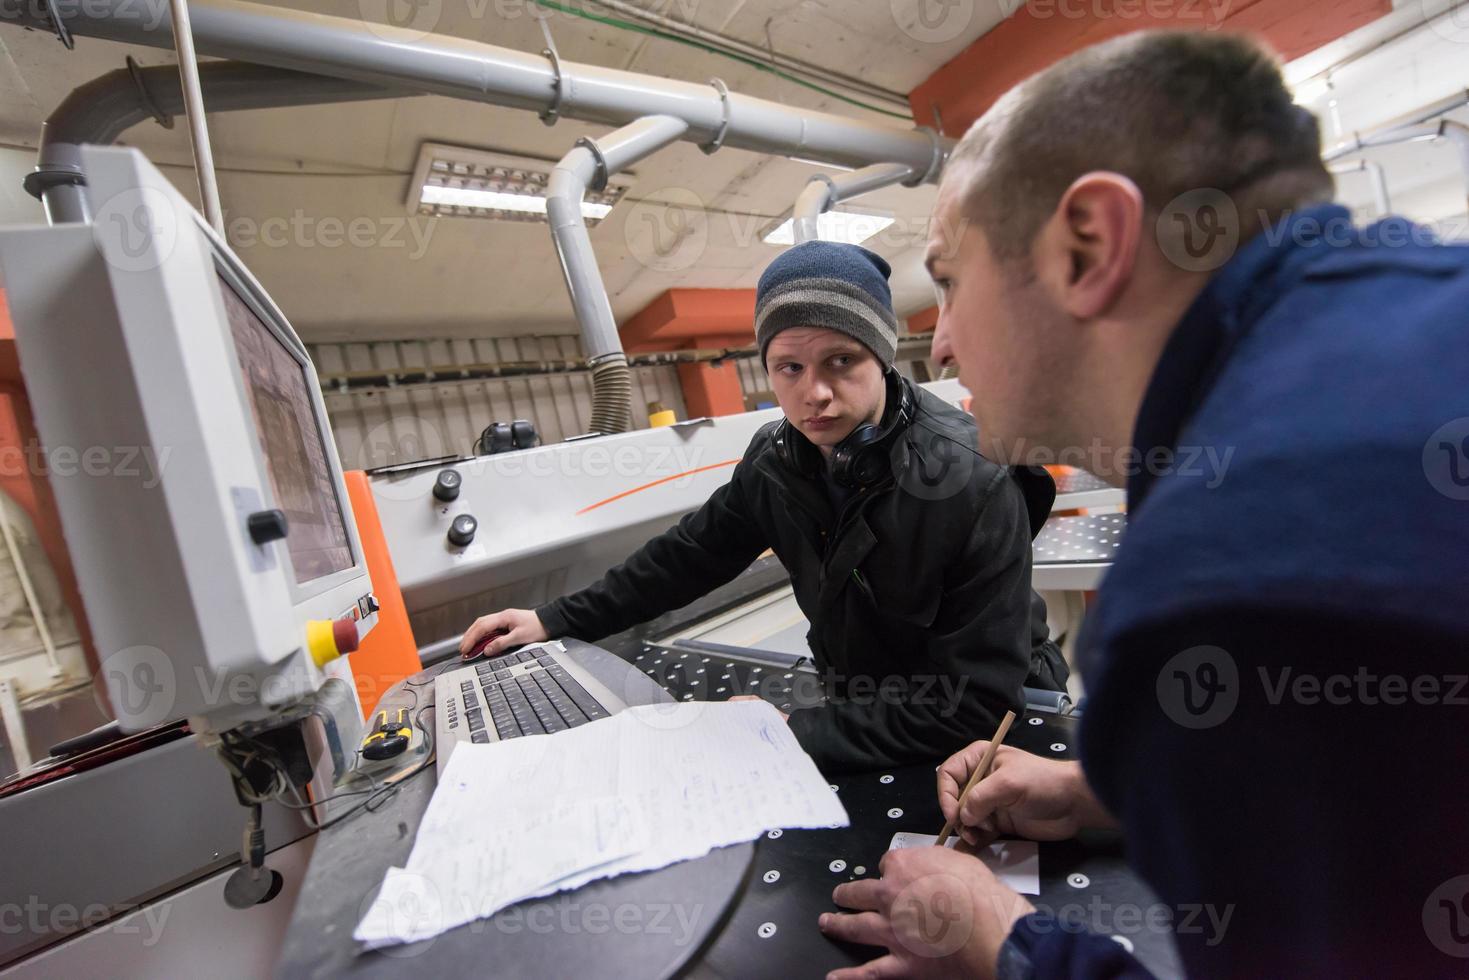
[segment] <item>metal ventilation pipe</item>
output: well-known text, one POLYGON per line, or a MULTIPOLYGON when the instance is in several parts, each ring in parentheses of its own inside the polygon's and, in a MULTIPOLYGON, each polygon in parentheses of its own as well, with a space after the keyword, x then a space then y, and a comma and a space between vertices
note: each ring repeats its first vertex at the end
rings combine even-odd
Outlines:
POLYGON ((840 202, 900 182, 913 187, 930 178, 931 174, 910 165, 895 163, 879 163, 833 177, 822 173, 812 176, 798 197, 793 210, 793 237, 796 244, 819 239, 819 216, 840 202))
MULTIPOLYGON (((25 179, 26 190, 42 201, 49 224, 89 221, 79 150, 82 144, 111 144, 128 128, 151 117, 171 129, 173 116, 185 108, 180 72, 172 66, 140 68, 130 61, 128 67, 112 71, 78 87, 53 111, 43 125, 36 167, 25 179)), ((216 61, 198 66, 201 83, 211 111, 293 106, 398 97, 416 94, 347 80, 246 63, 216 61)))
POLYGON ((581 208, 587 188, 604 189, 609 176, 682 137, 688 129, 688 122, 672 116, 656 115, 639 119, 599 139, 584 138, 552 169, 546 192, 548 221, 593 376, 594 396, 591 430, 605 434, 627 431, 630 425, 631 374, 583 217, 581 208))
MULTIPOLYGON (((903 162, 937 173, 952 142, 932 131, 807 110, 732 92, 721 82, 696 83, 566 61, 551 53, 542 56, 477 41, 362 20, 235 0, 192 0, 189 13, 198 54, 242 60, 535 111, 550 121, 561 117, 619 126, 648 115, 671 115, 689 123, 684 138, 714 150, 724 145, 764 153, 790 155, 845 166, 862 166, 881 161, 903 162)), ((91 0, 65 4, 64 27, 72 34, 163 48, 173 47, 172 31, 139 17, 137 0, 91 0)), ((51 32, 46 3, 4 4, 4 22, 51 32)))

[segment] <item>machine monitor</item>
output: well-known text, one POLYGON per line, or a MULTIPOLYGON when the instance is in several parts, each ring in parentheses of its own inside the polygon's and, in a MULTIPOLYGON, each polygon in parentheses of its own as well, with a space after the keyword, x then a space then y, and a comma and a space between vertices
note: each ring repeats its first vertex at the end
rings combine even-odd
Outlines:
POLYGON ((296 582, 301 585, 350 568, 354 562, 342 506, 328 459, 326 437, 316 415, 305 368, 268 327, 221 268, 220 273, 221 294, 248 395, 256 431, 277 505, 286 515, 291 531, 286 540, 296 582))
POLYGON ((320 390, 306 349, 264 289, 188 201, 136 149, 87 147, 82 152, 91 222, 0 230, 0 263, 28 394, 44 446, 118 459, 127 451, 154 463, 133 473, 52 469, 52 485, 112 708, 125 731, 189 717, 195 731, 214 732, 264 724, 300 709, 333 674, 346 675, 346 654, 376 622, 376 606, 320 390))

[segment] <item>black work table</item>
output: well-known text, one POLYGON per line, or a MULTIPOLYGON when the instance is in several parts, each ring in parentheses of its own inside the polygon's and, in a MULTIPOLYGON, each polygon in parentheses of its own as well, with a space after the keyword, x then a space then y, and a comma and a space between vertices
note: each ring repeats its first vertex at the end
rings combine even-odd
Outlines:
MULTIPOLYGON (((279 977, 381 977, 402 980, 405 970, 420 976, 561 978, 585 976, 722 978, 822 977, 828 970, 867 962, 883 951, 835 943, 818 932, 818 915, 835 909, 830 892, 843 881, 877 874, 877 865, 896 831, 936 834, 943 823, 936 796, 935 760, 929 763, 831 779, 852 821, 846 829, 781 831, 658 871, 624 876, 515 906, 422 943, 363 953, 350 934, 374 898, 388 866, 404 866, 435 783, 432 770, 415 777, 384 807, 352 818, 320 834, 277 969, 279 977)), ((1040 844, 1040 894, 1032 904, 1122 939, 1158 977, 1182 976, 1170 932, 1156 929, 1158 901, 1125 865, 1117 835, 1101 834, 1071 842, 1040 844)), ((784 571, 765 558, 732 583, 682 610, 601 642, 601 646, 657 681, 674 699, 723 700, 736 693, 757 692, 780 705, 790 693, 765 667, 693 653, 689 657, 650 645, 650 636, 708 616, 784 583, 784 571)), ((1016 721, 1006 743, 1049 758, 1073 757, 1078 720, 1049 713, 1037 713, 1016 721)), ((400 685, 383 697, 382 705, 406 701, 400 685)))
MULTIPOLYGON (((594 883, 579 890, 525 903, 421 943, 361 954, 349 935, 389 865, 403 865, 434 784, 431 771, 417 777, 386 807, 323 832, 277 971, 280 976, 402 977, 404 967, 437 975, 543 977, 587 975, 655 977, 683 973, 695 979, 822 975, 830 969, 862 963, 881 952, 829 941, 815 926, 820 913, 835 910, 830 893, 838 883, 877 875, 877 865, 895 831, 937 833, 943 821, 936 801, 934 764, 833 778, 852 825, 841 829, 772 831, 753 844, 721 849, 704 858, 657 871, 594 883)), ((1127 870, 1115 835, 1097 835, 1083 840, 1040 845, 1041 896, 1029 899, 1036 905, 1127 941, 1141 960, 1161 978, 1182 975, 1169 933, 1149 926, 1157 899, 1127 870)), ((1071 755, 1076 720, 1038 713, 1016 723, 1006 743, 1052 758, 1071 755)))
MULTIPOLYGON (((944 822, 937 803, 934 763, 835 778, 832 782, 847 809, 852 826, 836 830, 772 832, 758 842, 752 874, 728 924, 689 975, 698 980, 715 977, 820 977, 832 969, 863 963, 885 951, 835 943, 821 934, 816 925, 820 913, 838 910, 831 900, 832 888, 845 881, 877 876, 877 865, 896 831, 937 834, 944 822)), ((1097 834, 1075 841, 1039 845, 1041 896, 1026 896, 1038 908, 1080 923, 1103 935, 1119 936, 1159 978, 1183 975, 1169 932, 1156 930, 1158 899, 1126 868, 1117 834, 1097 834)), ((1042 712, 1016 722, 1005 743, 1049 758, 1071 756, 1078 721, 1042 712)))

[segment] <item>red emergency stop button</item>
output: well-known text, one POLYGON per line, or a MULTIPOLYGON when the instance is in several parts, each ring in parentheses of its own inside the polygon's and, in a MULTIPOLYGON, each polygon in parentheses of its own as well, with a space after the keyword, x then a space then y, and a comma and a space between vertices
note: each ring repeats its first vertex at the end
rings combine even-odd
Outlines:
POLYGON ((358 625, 350 617, 336 620, 316 620, 307 623, 307 649, 315 664, 320 667, 342 655, 357 650, 359 643, 358 625))

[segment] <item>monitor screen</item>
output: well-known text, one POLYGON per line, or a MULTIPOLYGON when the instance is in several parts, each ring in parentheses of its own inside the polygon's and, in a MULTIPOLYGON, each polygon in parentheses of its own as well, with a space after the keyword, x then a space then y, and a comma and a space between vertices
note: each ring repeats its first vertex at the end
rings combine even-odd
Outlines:
POLYGON ((350 568, 353 562, 342 510, 328 463, 328 458, 303 366, 222 275, 222 295, 251 403, 253 416, 278 507, 286 514, 289 523, 288 548, 298 585, 350 568))

